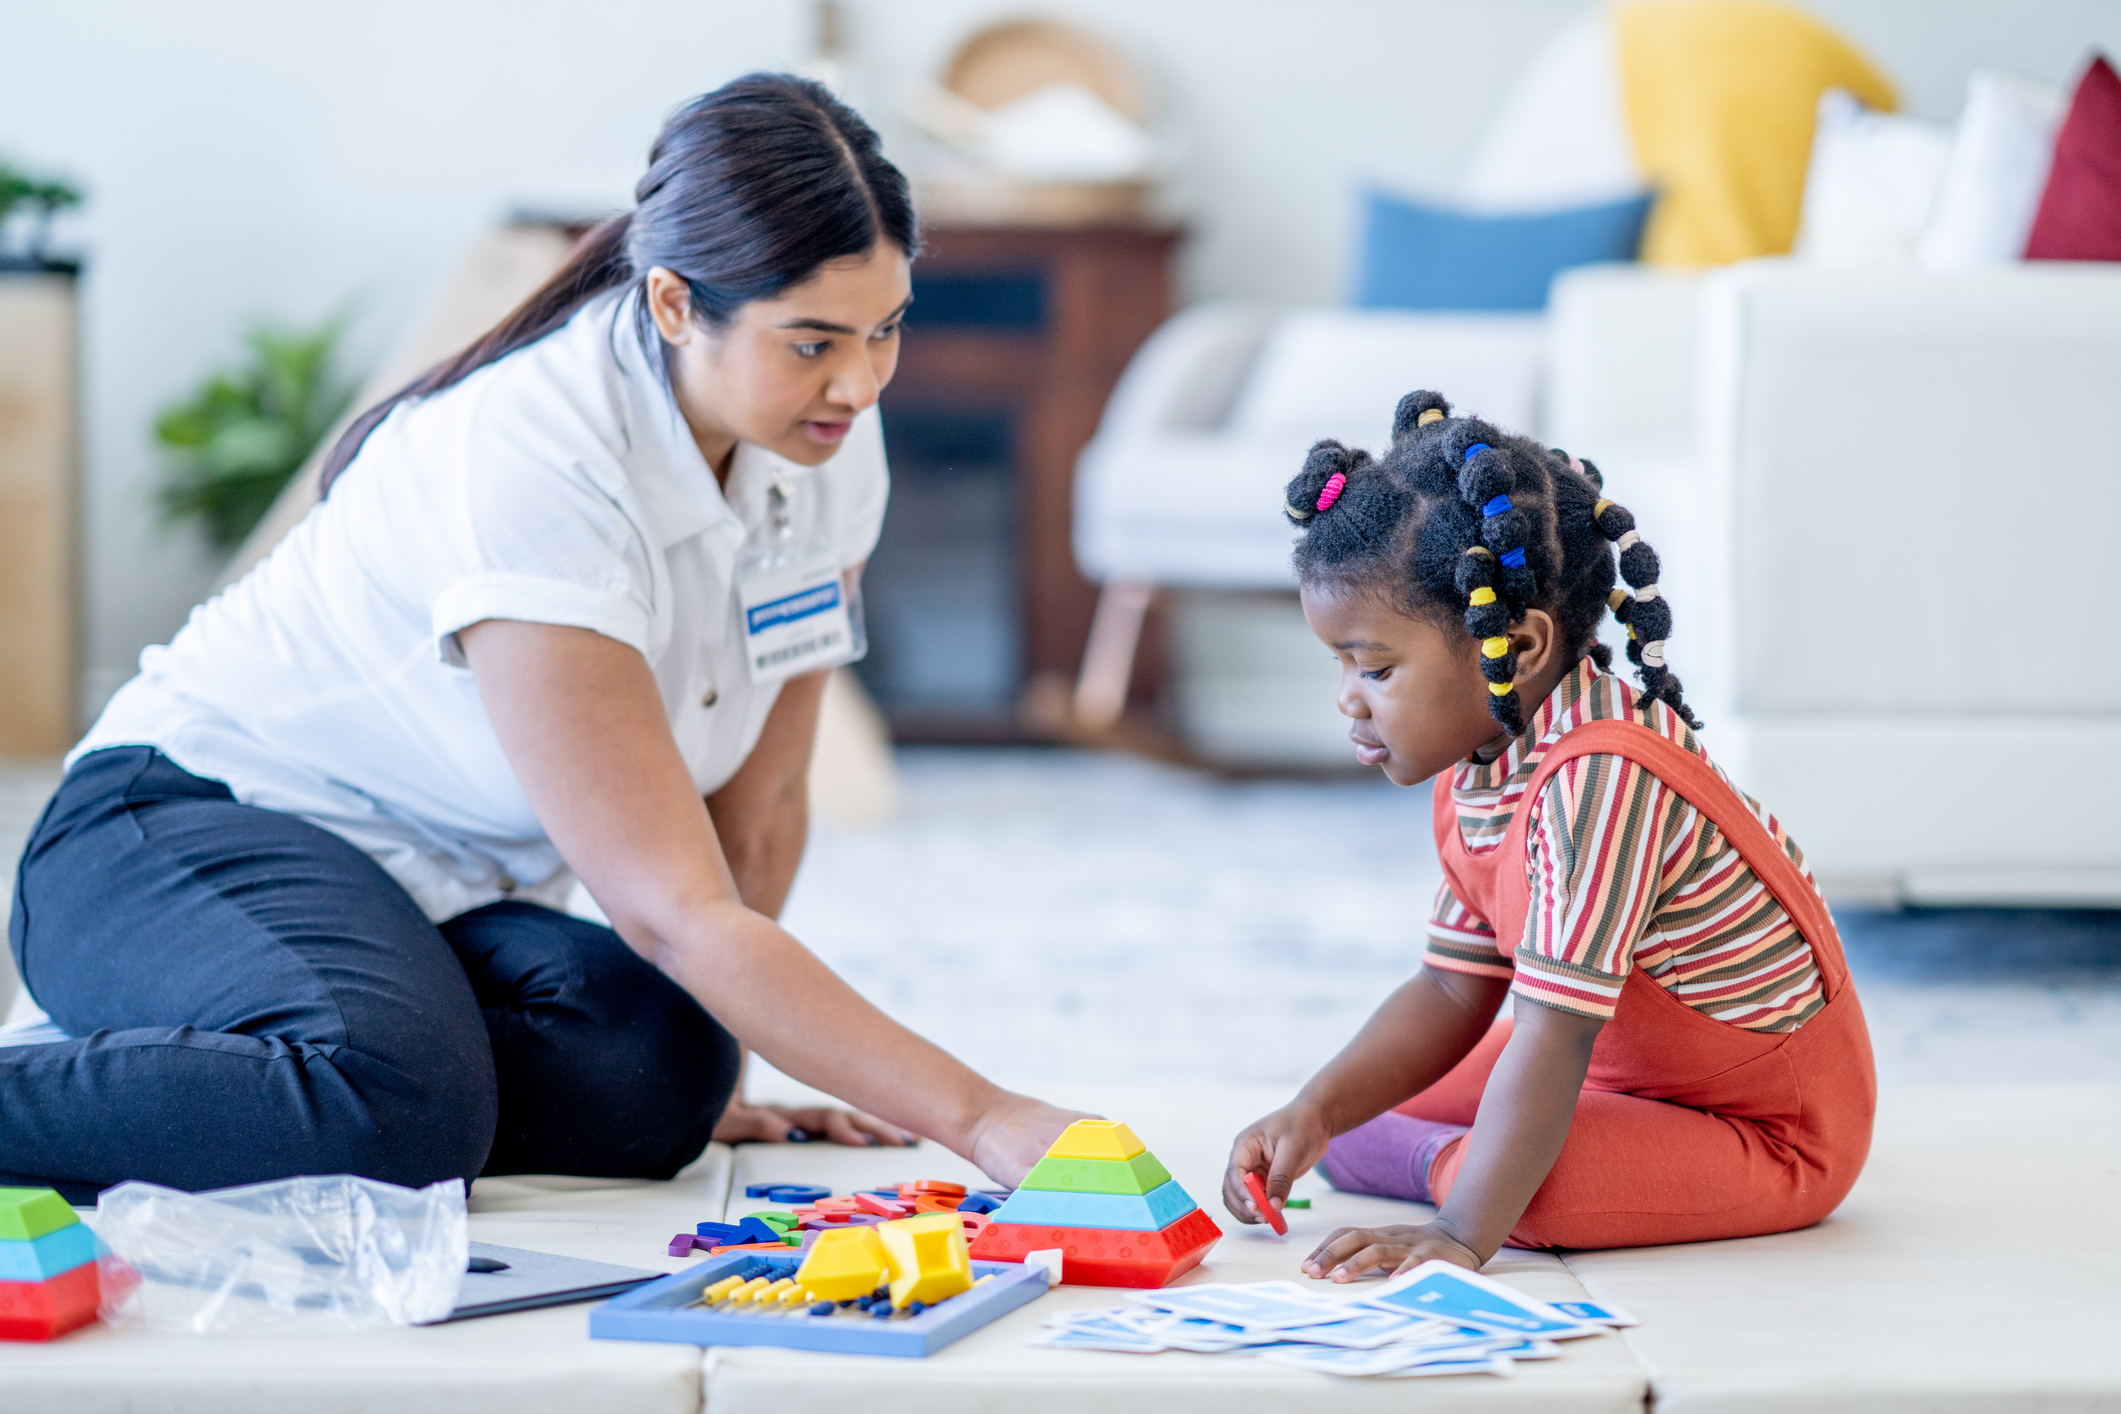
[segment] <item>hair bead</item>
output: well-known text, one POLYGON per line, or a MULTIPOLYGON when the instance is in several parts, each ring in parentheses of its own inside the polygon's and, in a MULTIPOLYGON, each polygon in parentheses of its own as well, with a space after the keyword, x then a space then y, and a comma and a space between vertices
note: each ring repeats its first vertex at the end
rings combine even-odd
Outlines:
POLYGON ((1417 427, 1426 427, 1436 422, 1444 420, 1445 414, 1442 409, 1432 407, 1423 411, 1418 417, 1416 423, 1417 427))
POLYGON ((1331 508, 1341 495, 1347 484, 1347 479, 1344 473, 1335 472, 1324 484, 1317 499, 1316 508, 1317 512, 1323 512, 1331 508))
POLYGON ((1497 495, 1481 507, 1481 516, 1486 517, 1491 517, 1503 514, 1513 508, 1513 503, 1507 495, 1497 495))
POLYGON ((1474 545, 1468 547, 1463 553, 1468 556, 1483 556, 1494 559, 1494 552, 1485 546, 1479 545, 1474 545))
POLYGON ((1476 453, 1492 449, 1490 445, 1484 442, 1476 442, 1466 447, 1461 460, 1469 461, 1476 453))
POLYGON ((1657 640, 1641 645, 1640 660, 1643 665, 1662 669, 1665 665, 1664 650, 1665 640, 1657 640))
POLYGON ((1658 599, 1661 592, 1659 584, 1653 584, 1636 589, 1633 595, 1634 600, 1639 603, 1644 603, 1658 599))
POLYGON ((1488 688, 1492 695, 1499 698, 1507 695, 1514 691, 1514 682, 1507 682, 1503 683, 1489 683, 1488 688))
POLYGON ((1632 601, 1628 590, 1616 587, 1608 593, 1607 600, 1609 609, 1616 613, 1625 605, 1632 601))
POLYGON ((1509 652, 1509 639, 1505 636, 1495 636, 1483 640, 1481 647, 1484 656, 1491 659, 1501 658, 1509 652))
POLYGON ((1481 586, 1474 589, 1469 596, 1469 605, 1473 607, 1480 607, 1496 603, 1497 596, 1494 589, 1488 586, 1481 586))
POLYGON ((1631 528, 1615 541, 1616 550, 1623 553, 1640 543, 1642 538, 1639 531, 1631 528))
POLYGON ((1601 498, 1595 503, 1592 514, 1593 521, 1601 520, 1607 510, 1613 507, 1616 503, 1610 499, 1601 498))
POLYGON ((1504 552, 1499 558, 1502 565, 1512 568, 1523 568, 1527 562, 1525 548, 1517 547, 1504 552))
POLYGON ((1285 503, 1285 513, 1291 518, 1299 522, 1309 520, 1314 513, 1308 510, 1300 509, 1292 503, 1285 503))

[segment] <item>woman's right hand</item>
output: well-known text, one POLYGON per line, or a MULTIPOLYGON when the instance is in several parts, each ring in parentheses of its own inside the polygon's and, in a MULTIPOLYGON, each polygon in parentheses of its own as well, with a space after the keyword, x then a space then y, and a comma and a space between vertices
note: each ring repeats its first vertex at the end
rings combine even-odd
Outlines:
POLYGON ((1294 1179, 1309 1171, 1324 1154, 1333 1133, 1320 1109, 1300 1097, 1245 1129, 1234 1142, 1224 1185, 1224 1202, 1229 1212, 1243 1223, 1263 1222, 1266 1215, 1259 1213, 1243 1182, 1246 1173, 1262 1174, 1269 1201, 1278 1209, 1287 1198, 1294 1179))
POLYGON ((1095 1115, 1059 1108, 1026 1096, 1006 1093, 984 1114, 974 1130, 968 1156, 995 1182, 1014 1189, 1065 1129, 1077 1120, 1101 1118, 1095 1115))

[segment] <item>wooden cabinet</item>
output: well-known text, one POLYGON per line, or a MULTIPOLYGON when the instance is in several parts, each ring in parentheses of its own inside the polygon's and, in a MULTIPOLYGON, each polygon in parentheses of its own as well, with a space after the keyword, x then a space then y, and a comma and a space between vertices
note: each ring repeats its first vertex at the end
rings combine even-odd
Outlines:
POLYGON ((69 273, 0 272, 0 756, 58 755, 76 739, 78 687, 76 320, 75 280, 69 273))
MULTIPOLYGON (((1013 565, 1014 699, 1004 707, 958 711, 902 706, 886 690, 878 694, 902 739, 990 739, 1042 734, 1049 703, 1065 700, 1082 655, 1096 594, 1076 568, 1071 546, 1073 469, 1130 357, 1174 309, 1173 257, 1181 234, 1174 228, 1139 226, 1049 229, 944 226, 926 231, 926 248, 914 271, 915 302, 907 323, 898 374, 882 400, 895 475, 910 493, 916 468, 902 458, 898 427, 1002 427, 1013 508, 1010 526, 988 528, 1007 539, 1013 565)), ((894 524, 888 519, 877 571, 892 571, 894 524)), ((1154 664, 1144 663, 1143 692, 1155 690, 1154 664)), ((889 624, 878 624, 877 639, 889 638, 889 624)))

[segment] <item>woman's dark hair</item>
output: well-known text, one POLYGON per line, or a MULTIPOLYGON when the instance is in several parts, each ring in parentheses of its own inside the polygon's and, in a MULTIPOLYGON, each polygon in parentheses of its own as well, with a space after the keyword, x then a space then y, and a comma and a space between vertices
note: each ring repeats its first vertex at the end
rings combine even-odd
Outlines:
POLYGON ((1329 439, 1315 444, 1287 489, 1287 516, 1305 531, 1293 554, 1303 584, 1386 591, 1401 611, 1464 628, 1481 642, 1481 666, 1494 718, 1514 735, 1526 728, 1507 631, 1534 607, 1553 615, 1570 661, 1586 656, 1609 668, 1612 654, 1595 636, 1607 609, 1628 629, 1627 652, 1644 684, 1643 707, 1661 700, 1692 727, 1700 727, 1663 657, 1672 614, 1658 587, 1659 558, 1637 533, 1630 512, 1600 495, 1603 480, 1595 465, 1471 417, 1453 418, 1441 394, 1420 390, 1402 398, 1395 413, 1391 445, 1381 461, 1329 439), (1620 574, 1633 592, 1616 588, 1615 550, 1620 574))
MULTIPOLYGON (((711 327, 726 326, 749 301, 771 298, 807 279, 828 261, 864 255, 882 239, 911 257, 919 253, 917 222, 906 178, 882 153, 878 135, 864 120, 814 80, 763 73, 744 76, 687 104, 668 120, 651 148, 648 170, 635 188, 636 209, 597 226, 584 237, 558 272, 483 337, 360 415, 334 445, 321 468, 320 491, 326 495, 370 434, 399 403, 445 390, 481 368, 552 333, 597 294, 642 280, 650 268, 663 266, 686 278, 694 315, 711 327)), ((660 340, 644 301, 637 311, 637 333, 654 367, 662 367, 660 340)))

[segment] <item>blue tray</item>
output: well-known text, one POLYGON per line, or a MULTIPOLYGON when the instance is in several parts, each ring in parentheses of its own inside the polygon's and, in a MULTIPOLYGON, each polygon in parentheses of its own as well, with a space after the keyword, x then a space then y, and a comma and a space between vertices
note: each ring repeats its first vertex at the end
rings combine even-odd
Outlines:
POLYGON ((676 1342, 707 1346, 765 1345, 860 1354, 917 1357, 927 1355, 1047 1292, 1044 1270, 1016 1263, 972 1262, 974 1278, 992 1275, 994 1280, 914 1315, 879 1320, 855 1307, 839 1308, 833 1316, 811 1316, 806 1307, 787 1312, 724 1313, 693 1305, 704 1288, 727 1276, 792 1278, 804 1257, 792 1249, 788 1256, 731 1252, 628 1292, 590 1311, 589 1334, 596 1338, 676 1342))

